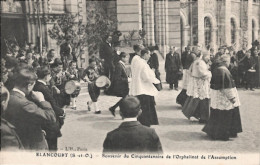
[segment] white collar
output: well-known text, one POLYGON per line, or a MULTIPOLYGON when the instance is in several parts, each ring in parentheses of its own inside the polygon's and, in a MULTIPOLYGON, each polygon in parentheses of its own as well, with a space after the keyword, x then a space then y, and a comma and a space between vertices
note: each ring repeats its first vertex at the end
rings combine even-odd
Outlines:
POLYGON ((109 41, 106 41, 107 45, 108 43, 110 47, 111 45, 111 43, 107 42, 109 41))
POLYGON ((135 117, 133 118, 124 118, 123 120, 124 122, 137 121, 137 118, 135 117))
POLYGON ((13 88, 13 91, 15 91, 19 93, 25 97, 26 96, 24 92, 16 88, 13 88))
POLYGON ((125 63, 124 62, 120 60, 119 62, 125 67, 125 63))
POLYGON ((47 85, 47 83, 42 80, 37 79, 39 80, 36 81, 43 83, 45 85, 47 85))

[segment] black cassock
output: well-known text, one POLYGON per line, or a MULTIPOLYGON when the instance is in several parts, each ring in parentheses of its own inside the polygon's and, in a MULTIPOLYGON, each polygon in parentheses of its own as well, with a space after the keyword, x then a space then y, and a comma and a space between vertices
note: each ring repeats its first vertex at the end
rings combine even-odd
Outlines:
MULTIPOLYGON (((242 127, 239 109, 239 107, 236 107, 232 109, 225 110, 215 109, 211 107, 210 110, 210 118, 205 126, 202 131, 206 132, 211 138, 218 140, 227 140, 231 137, 236 137, 238 133, 242 132, 242 127)), ((218 66, 212 71, 211 88, 213 90, 221 90, 235 88, 235 84, 231 74, 229 71, 222 66, 218 66)), ((212 96, 211 100, 212 99, 217 96, 212 96)))
MULTIPOLYGON (((161 81, 160 77, 159 66, 159 62, 158 57, 156 53, 152 53, 154 54, 151 54, 151 56, 148 62, 148 66, 149 65, 151 69, 155 69, 155 75, 157 79, 161 81)), ((157 85, 161 86, 159 87, 162 88, 162 84, 161 83, 157 85)))

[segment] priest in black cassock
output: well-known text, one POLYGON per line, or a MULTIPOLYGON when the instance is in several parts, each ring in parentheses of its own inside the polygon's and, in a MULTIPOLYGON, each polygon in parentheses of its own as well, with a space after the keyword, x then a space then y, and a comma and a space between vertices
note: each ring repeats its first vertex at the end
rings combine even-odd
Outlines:
POLYGON ((229 140, 229 138, 233 138, 237 137, 237 133, 242 132, 242 127, 239 109, 240 103, 237 90, 233 79, 231 74, 228 69, 227 69, 230 63, 230 56, 224 55, 220 57, 218 65, 212 70, 211 89, 211 97, 210 114, 210 118, 205 126, 202 131, 206 132, 212 139, 217 140, 229 140))

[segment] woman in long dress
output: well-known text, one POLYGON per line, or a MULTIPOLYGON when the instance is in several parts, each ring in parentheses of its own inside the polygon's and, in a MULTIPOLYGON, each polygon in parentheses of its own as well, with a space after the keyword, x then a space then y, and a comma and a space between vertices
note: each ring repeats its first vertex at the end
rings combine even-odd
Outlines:
POLYGON ((150 54, 149 50, 145 49, 141 51, 141 55, 135 55, 132 60, 131 64, 132 80, 130 84, 130 88, 129 95, 136 96, 140 101, 142 112, 142 114, 138 117, 138 121, 142 124, 146 126, 155 125, 159 125, 156 111, 155 106, 154 96, 157 95, 158 91, 153 84, 159 84, 160 82, 155 76, 155 74, 152 69, 151 70, 147 62, 150 58, 150 54))
POLYGON ((231 74, 228 69, 227 69, 230 63, 230 57, 225 55, 220 57, 218 65, 212 70, 211 91, 210 119, 205 126, 202 131, 206 132, 212 139, 219 140, 228 140, 233 137, 237 137, 237 133, 242 132, 242 127, 239 109, 240 103, 237 90, 233 79, 231 74))
POLYGON ((187 95, 188 97, 184 103, 182 111, 185 116, 189 119, 192 117, 198 118, 200 123, 206 123, 209 117, 210 101, 210 88, 211 72, 209 71, 209 67, 207 64, 210 60, 210 55, 206 52, 204 52, 202 57, 198 57, 198 59, 194 61, 190 67, 189 72, 189 80, 187 88, 187 95))

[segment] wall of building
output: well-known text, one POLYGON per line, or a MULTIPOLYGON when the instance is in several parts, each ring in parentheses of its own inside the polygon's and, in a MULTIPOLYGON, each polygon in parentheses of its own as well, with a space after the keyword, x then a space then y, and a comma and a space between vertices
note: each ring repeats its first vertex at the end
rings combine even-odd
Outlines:
MULTIPOLYGON (((123 0, 112 0, 107 2, 107 10, 109 15, 117 17, 118 21, 118 29, 124 34, 129 34, 129 31, 144 29, 147 33, 146 38, 146 45, 153 45, 157 44, 163 54, 166 54, 170 45, 183 48, 189 44, 193 45, 198 43, 205 45, 204 17, 210 17, 211 26, 211 46, 216 48, 224 44, 231 45, 231 19, 234 19, 236 30, 236 41, 233 46, 237 49, 239 49, 245 40, 250 48, 250 46, 253 38, 260 40, 260 4, 259 0, 255 1, 251 0, 246 1, 236 0, 223 0, 219 1, 215 0, 199 0, 195 1, 187 0, 162 0, 158 1, 152 0, 133 0, 129 1, 123 0), (252 28, 252 21, 254 21, 255 26, 254 31, 252 28)), ((45 0, 40 3, 39 7, 40 17, 57 15, 62 14, 66 11, 79 14, 78 18, 86 22, 86 0, 45 0)), ((26 25, 28 33, 26 37, 28 42, 36 43, 40 33, 38 28, 37 19, 35 11, 35 2, 27 0, 29 1, 25 1, 26 25)), ((48 35, 48 29, 52 27, 53 23, 49 22, 43 23, 42 21, 41 33, 43 44, 49 49, 54 48, 59 55, 59 47, 56 43, 56 41, 51 39, 48 35)), ((86 52, 86 57, 88 56, 86 52)))
MULTIPOLYGON (((192 13, 192 19, 189 23, 192 27, 190 31, 192 31, 192 35, 188 34, 187 38, 193 40, 192 44, 201 43, 205 45, 204 26, 204 18, 209 16, 211 23, 212 27, 211 40, 211 47, 217 48, 221 45, 225 45, 234 46, 235 49, 240 49, 244 41, 247 43, 248 47, 250 47, 252 42, 252 35, 254 33, 254 38, 259 40, 260 34, 259 30, 260 10, 260 1, 253 2, 253 0, 244 1, 238 0, 224 0, 220 1, 212 0, 199 0, 191 4, 193 11, 187 9, 191 6, 182 7, 187 5, 188 0, 181 0, 181 8, 180 12, 182 18, 190 19, 186 16, 188 16, 192 13), (236 28, 235 37, 236 42, 233 44, 231 42, 231 18, 234 19, 236 28), (255 24, 255 29, 252 34, 252 20, 254 20, 255 24)), ((183 33, 186 29, 182 29, 183 33)))

